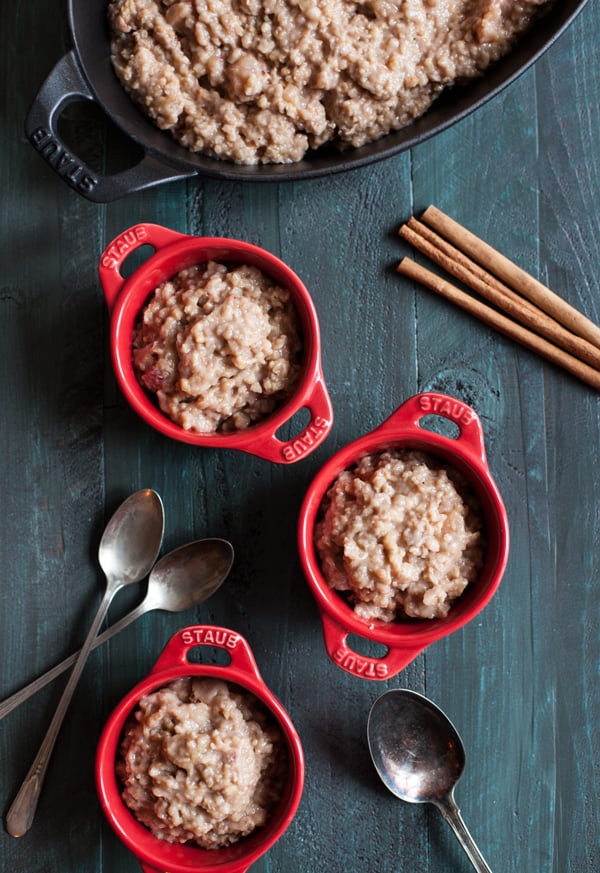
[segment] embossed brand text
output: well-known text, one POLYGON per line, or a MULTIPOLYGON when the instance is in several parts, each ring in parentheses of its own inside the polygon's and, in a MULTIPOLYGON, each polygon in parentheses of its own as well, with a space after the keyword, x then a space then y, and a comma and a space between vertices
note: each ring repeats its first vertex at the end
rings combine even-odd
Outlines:
POLYGON ((180 636, 183 643, 187 645, 194 644, 214 645, 232 649, 236 647, 240 638, 237 634, 230 632, 213 628, 193 628, 182 631, 180 636))
POLYGON ((368 678, 385 678, 388 674, 388 666, 383 663, 377 663, 370 660, 349 652, 345 649, 341 648, 334 651, 333 656, 335 662, 348 671, 354 674, 368 678))
POLYGON ((31 141, 34 147, 47 162, 52 167, 77 190, 84 192, 90 192, 96 186, 98 181, 74 156, 69 153, 59 141, 55 139, 49 131, 44 128, 37 128, 31 136, 31 141))
POLYGON ((104 268, 111 269, 117 269, 132 249, 139 243, 144 241, 147 237, 147 229, 143 226, 137 226, 125 232, 114 241, 104 252, 101 259, 101 263, 104 268))
POLYGON ((318 444, 323 437, 328 421, 317 415, 308 426, 296 439, 285 445, 282 451, 286 460, 290 461, 299 458, 313 447, 318 444))
POLYGON ((467 425, 473 420, 474 416, 472 410, 457 401, 453 401, 432 395, 425 394, 419 397, 419 406, 425 412, 442 415, 447 417, 459 424, 467 425))

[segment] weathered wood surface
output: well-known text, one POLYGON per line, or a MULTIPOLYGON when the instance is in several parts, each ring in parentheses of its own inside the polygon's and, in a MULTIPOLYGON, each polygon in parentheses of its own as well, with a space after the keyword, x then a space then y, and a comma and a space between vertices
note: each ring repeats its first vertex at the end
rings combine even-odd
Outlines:
MULTIPOLYGON (((466 820, 495 872, 592 873, 600 869, 598 783, 599 663, 598 520, 600 404, 596 393, 393 273, 406 247, 395 237, 398 224, 433 201, 600 321, 598 205, 600 201, 600 22, 596 0, 534 68, 474 115, 410 153, 348 174, 310 182, 260 186, 202 181, 170 184, 100 208, 76 195, 48 169, 25 141, 22 123, 31 97, 66 46, 61 4, 36 1, 6 5, 1 33, 0 286, 1 383, 0 694, 7 695, 77 648, 92 617, 103 586, 95 555, 103 525, 120 500, 141 486, 157 488, 167 508, 165 550, 202 535, 225 536, 234 543, 238 557, 227 586, 193 615, 150 614, 92 657, 61 733, 32 830, 20 840, 0 835, 0 870, 7 873, 131 873, 140 868, 103 820, 95 794, 92 762, 101 725, 119 698, 148 671, 172 632, 197 621, 223 623, 247 636, 267 683, 286 705, 301 734, 307 757, 306 788, 298 816, 284 837, 252 871, 364 873, 467 871, 469 864, 435 810, 402 804, 386 792, 370 767, 365 732, 368 709, 387 687, 405 686, 424 692, 448 712, 464 737, 469 762, 456 795, 466 820), (422 389, 444 390, 475 406, 483 422, 490 465, 504 497, 513 531, 509 567, 496 598, 474 623, 422 653, 399 677, 381 684, 351 678, 327 661, 317 611, 301 573, 294 540, 298 507, 309 480, 334 450, 378 424, 409 396, 422 389), (116 233, 143 219, 184 231, 242 237, 272 250, 299 272, 314 296, 322 326, 324 369, 337 414, 331 438, 309 459, 285 469, 232 452, 200 451, 168 441, 146 428, 126 406, 114 382, 107 353, 106 313, 95 269, 101 249, 116 233)), ((64 682, 59 681, 6 718, 0 727, 2 810, 5 814, 45 731, 64 682)), ((91 122, 75 133, 102 154, 102 127, 91 122)), ((115 617, 129 605, 124 593, 110 612, 115 617)))

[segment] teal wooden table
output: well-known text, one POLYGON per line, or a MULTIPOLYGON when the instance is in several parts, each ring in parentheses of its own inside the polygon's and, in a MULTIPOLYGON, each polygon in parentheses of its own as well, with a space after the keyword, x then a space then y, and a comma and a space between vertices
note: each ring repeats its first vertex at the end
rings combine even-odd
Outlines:
MULTIPOLYGON (((600 399, 595 391, 395 274, 395 264, 408 250, 395 234, 400 223, 434 202, 599 322, 600 203, 600 8, 594 0, 538 64, 480 110, 413 151, 355 171, 314 181, 259 185, 201 180, 171 183, 104 206, 93 205, 67 187, 37 156, 22 133, 26 109, 44 77, 65 50, 66 30, 60 3, 34 0, 4 6, 1 41, 1 377, 0 694, 5 697, 80 645, 104 589, 96 551, 105 522, 120 501, 137 488, 156 488, 167 509, 164 551, 200 536, 226 536, 236 547, 236 562, 227 584, 210 602, 187 614, 149 614, 91 657, 60 735, 33 827, 22 839, 0 834, 1 873, 133 873, 140 868, 103 820, 95 792, 92 766, 99 732, 112 707, 150 669, 170 635, 188 623, 219 623, 247 637, 266 682, 285 705, 299 730, 306 752, 307 778, 299 813, 281 841, 253 867, 253 873, 465 873, 470 865, 434 808, 405 805, 386 792, 369 762, 365 722, 372 702, 389 687, 407 687, 426 694, 450 715, 467 745, 467 768, 456 794, 465 819, 495 873, 596 873, 600 870, 599 755, 599 587, 600 399), (408 396, 429 388, 451 394, 476 408, 483 424, 490 467, 506 502, 512 533, 509 565, 496 597, 471 625, 429 648, 396 678, 378 683, 350 677, 331 663, 325 655, 318 612, 301 571, 294 540, 299 504, 315 472, 335 450, 382 422, 408 396), (312 293, 321 320, 324 370, 336 413, 332 435, 313 455, 292 466, 278 466, 231 451, 200 450, 170 441, 146 427, 126 405, 115 383, 108 355, 107 317, 96 270, 101 250, 117 233, 138 221, 154 221, 184 232, 245 238, 274 252, 298 272, 312 293)), ((2 810, 5 814, 40 744, 64 684, 62 678, 5 718, 0 727, 2 810)), ((72 133, 98 157, 110 153, 99 119, 66 117, 72 133)), ((117 597, 109 617, 116 619, 142 595, 142 587, 117 597)))

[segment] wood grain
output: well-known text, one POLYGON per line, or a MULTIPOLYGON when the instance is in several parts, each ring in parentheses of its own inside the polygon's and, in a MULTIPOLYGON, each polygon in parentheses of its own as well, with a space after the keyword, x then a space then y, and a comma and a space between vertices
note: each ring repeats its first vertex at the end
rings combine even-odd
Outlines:
MULTIPOLYGON (((467 747, 467 770, 456 792, 460 808, 493 871, 594 873, 600 869, 598 791, 598 589, 600 400, 595 392, 426 292, 396 275, 395 265, 409 250, 395 235, 400 223, 434 202, 597 321, 600 313, 597 204, 600 200, 600 24, 596 0, 534 68, 474 114, 411 152, 344 175, 301 183, 258 185, 201 180, 174 183, 97 208, 76 195, 48 169, 25 141, 22 125, 30 100, 66 44, 60 3, 7 4, 0 38, 1 160, 0 240, 1 480, 0 694, 8 694, 80 645, 103 588, 95 554, 104 524, 120 500, 139 487, 157 488, 167 512, 165 550, 199 536, 226 536, 238 554, 229 582, 211 601, 188 615, 149 614, 92 657, 59 739, 33 829, 20 841, 0 833, 0 870, 53 873, 132 873, 140 867, 105 823, 94 792, 93 763, 99 729, 115 704, 150 669, 170 635, 187 623, 216 622, 239 630, 250 642, 264 678, 290 712, 305 745, 307 784, 298 816, 283 839, 252 869, 252 873, 463 873, 469 864, 435 810, 403 804, 388 794, 372 770, 366 746, 366 718, 373 700, 388 687, 406 686, 427 694, 452 717, 467 747), (309 481, 333 451, 379 424, 407 397, 423 389, 443 390, 476 407, 484 426, 488 459, 506 504, 513 535, 508 569, 497 596, 475 622, 424 652, 398 678, 380 684, 342 674, 325 656, 318 612, 301 572, 294 539, 298 508, 309 481), (95 267, 103 246, 117 233, 138 221, 157 221, 180 231, 240 237, 267 247, 297 270, 312 293, 321 321, 324 371, 336 412, 332 435, 311 457, 285 469, 234 452, 202 451, 170 442, 147 428, 126 405, 115 383, 108 352, 107 317, 95 267)), ((43 735, 62 687, 61 680, 5 719, 0 733, 2 808, 5 813, 43 735)), ((108 162, 123 149, 97 122, 76 125, 76 136, 108 162)), ((124 612, 136 595, 125 591, 110 610, 113 618, 124 612)))

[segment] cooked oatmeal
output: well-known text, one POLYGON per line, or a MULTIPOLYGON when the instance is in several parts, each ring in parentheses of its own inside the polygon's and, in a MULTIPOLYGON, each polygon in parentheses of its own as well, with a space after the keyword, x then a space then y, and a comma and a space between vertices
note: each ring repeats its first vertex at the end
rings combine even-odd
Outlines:
POLYGON ((205 849, 227 846, 265 824, 281 797, 286 774, 287 756, 282 732, 263 705, 251 693, 218 679, 206 678, 182 678, 141 699, 122 742, 118 772, 123 784, 123 800, 136 816, 157 838, 174 843, 193 843, 205 849))
POLYGON ((355 612, 366 620, 378 619, 388 622, 404 617, 432 619, 446 616, 456 598, 477 578, 482 566, 484 549, 482 527, 475 501, 460 473, 435 461, 424 453, 405 450, 391 450, 363 457, 354 469, 342 471, 327 493, 322 516, 315 527, 315 543, 324 576, 330 587, 347 594, 355 612))
POLYGON ((155 290, 134 332, 133 345, 134 368, 142 385, 156 395, 161 410, 184 429, 200 433, 225 432, 243 430, 273 412, 289 395, 296 383, 300 370, 302 346, 298 314, 288 290, 277 285, 258 268, 245 265, 229 268, 225 265, 211 262, 183 270, 155 290))
POLYGON ((300 160, 308 150, 330 142, 341 148, 361 146, 406 125, 423 113, 444 88, 476 77, 508 51, 549 0, 300 0, 112 0, 108 6, 112 64, 124 88, 159 128, 169 131, 184 148, 240 164, 288 163, 300 160))

